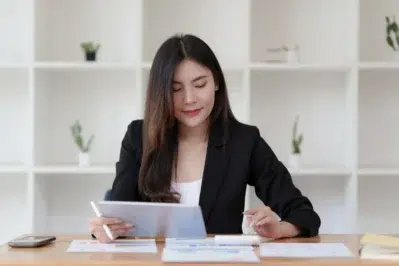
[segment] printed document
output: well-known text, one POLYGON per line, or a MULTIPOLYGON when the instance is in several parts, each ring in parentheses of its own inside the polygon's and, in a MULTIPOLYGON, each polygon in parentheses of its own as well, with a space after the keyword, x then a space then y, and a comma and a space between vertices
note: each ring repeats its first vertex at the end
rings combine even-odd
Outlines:
POLYGON ((216 249, 212 247, 206 248, 164 248, 162 255, 162 261, 165 262, 240 262, 255 263, 259 263, 260 261, 259 257, 252 250, 224 247, 226 248, 216 248, 216 249))
POLYGON ((207 248, 224 249, 227 247, 231 249, 240 249, 251 250, 255 249, 251 246, 245 245, 238 245, 220 244, 215 241, 215 238, 211 237, 206 237, 208 238, 166 238, 165 241, 165 248, 194 248, 192 249, 207 248))
POLYGON ((134 239, 132 240, 117 240, 110 243, 101 243, 96 240, 73 240, 67 250, 67 252, 102 252, 121 253, 125 252, 136 253, 157 253, 157 248, 156 244, 155 239, 134 239))
POLYGON ((262 243, 260 246, 260 257, 275 257, 310 258, 337 257, 352 257, 353 255, 347 247, 342 243, 262 243))

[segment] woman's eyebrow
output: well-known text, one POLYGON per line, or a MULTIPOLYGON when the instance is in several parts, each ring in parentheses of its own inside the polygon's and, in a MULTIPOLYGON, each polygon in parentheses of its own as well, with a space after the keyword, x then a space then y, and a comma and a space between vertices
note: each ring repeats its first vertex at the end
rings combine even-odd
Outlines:
MULTIPOLYGON (((191 82, 194 82, 207 77, 207 75, 202 75, 200 76, 199 76, 193 79, 191 82)), ((173 83, 176 84, 181 84, 182 82, 175 80, 173 80, 173 83)))
POLYGON ((204 78, 208 77, 206 75, 203 75, 199 76, 193 79, 192 82, 198 81, 199 80, 203 78, 204 78))

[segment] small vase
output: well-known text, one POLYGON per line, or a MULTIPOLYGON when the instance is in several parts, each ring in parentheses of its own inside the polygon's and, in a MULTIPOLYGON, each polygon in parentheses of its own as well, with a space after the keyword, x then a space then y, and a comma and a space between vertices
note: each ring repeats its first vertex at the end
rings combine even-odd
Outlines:
POLYGON ((295 50, 290 50, 288 51, 287 52, 287 63, 291 63, 294 64, 299 63, 299 56, 297 51, 295 50))
POLYGON ((300 159, 301 155, 299 154, 291 154, 289 160, 289 166, 293 168, 298 168, 300 164, 300 159))
POLYGON ((96 61, 96 52, 87 52, 85 53, 86 61, 96 61))
POLYGON ((85 152, 80 152, 78 156, 79 166, 83 167, 85 166, 89 166, 90 164, 90 158, 89 153, 85 152))

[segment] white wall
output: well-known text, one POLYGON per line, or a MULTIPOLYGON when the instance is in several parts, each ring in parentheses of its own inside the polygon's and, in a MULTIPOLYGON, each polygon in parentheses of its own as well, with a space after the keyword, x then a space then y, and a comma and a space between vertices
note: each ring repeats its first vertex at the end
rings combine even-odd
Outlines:
MULTIPOLYGON (((395 189, 399 184, 398 106, 394 100, 399 96, 396 87, 399 64, 385 42, 385 15, 395 15, 399 4, 393 0, 374 1, 370 0, 248 0, 244 1, 212 0, 198 1, 176 0, 161 1, 151 0, 2 0, 0 5, 0 132, 0 206, 3 216, 0 243, 25 232, 50 233, 87 233, 87 218, 92 215, 87 201, 101 198, 112 183, 121 140, 129 121, 141 117, 149 66, 157 48, 166 37, 179 32, 193 33, 203 38, 214 50, 221 62, 226 75, 233 111, 241 121, 259 126, 262 135, 282 161, 289 166, 291 128, 295 115, 300 115, 299 129, 304 135, 302 166, 298 169, 290 169, 295 183, 311 200, 322 219, 321 233, 381 232, 398 233, 395 189), (86 138, 92 133, 96 135, 91 156, 93 166, 86 168, 77 167, 77 151, 68 129, 76 118, 82 121, 86 138), (292 65, 266 63, 267 49, 284 45, 300 44, 300 64, 292 65), (79 42, 92 40, 102 43, 96 64, 85 64, 79 42)), ((250 189, 248 206, 258 206, 259 201, 250 189)))

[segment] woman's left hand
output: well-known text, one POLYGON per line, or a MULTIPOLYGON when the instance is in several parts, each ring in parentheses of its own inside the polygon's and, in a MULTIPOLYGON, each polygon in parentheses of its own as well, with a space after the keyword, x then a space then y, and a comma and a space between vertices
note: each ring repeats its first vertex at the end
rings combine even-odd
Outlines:
POLYGON ((277 239, 283 237, 283 234, 280 222, 277 218, 277 215, 272 211, 270 207, 265 206, 260 208, 255 209, 251 209, 244 212, 244 214, 248 216, 248 221, 251 225, 251 226, 256 232, 256 233, 262 237, 277 239))

